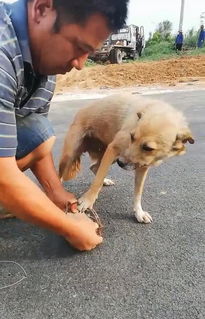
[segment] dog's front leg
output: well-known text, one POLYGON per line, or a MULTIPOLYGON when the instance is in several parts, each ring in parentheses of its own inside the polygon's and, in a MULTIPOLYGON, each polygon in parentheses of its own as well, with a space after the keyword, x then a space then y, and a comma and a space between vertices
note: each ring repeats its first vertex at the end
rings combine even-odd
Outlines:
POLYGON ((140 167, 135 169, 135 193, 134 206, 135 216, 140 223, 150 223, 152 222, 152 218, 148 212, 143 211, 141 204, 141 200, 144 187, 145 180, 148 172, 148 167, 140 167))
POLYGON ((94 180, 88 191, 78 200, 79 204, 78 208, 79 208, 80 211, 84 211, 89 208, 92 208, 94 204, 103 185, 104 179, 107 174, 108 170, 111 165, 116 159, 118 156, 118 151, 116 147, 115 147, 113 143, 112 143, 110 144, 109 144, 104 154, 94 180))

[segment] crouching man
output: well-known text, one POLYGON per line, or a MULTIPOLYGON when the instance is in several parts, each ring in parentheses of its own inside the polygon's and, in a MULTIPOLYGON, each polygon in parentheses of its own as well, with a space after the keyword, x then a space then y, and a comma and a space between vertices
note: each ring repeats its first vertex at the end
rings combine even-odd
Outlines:
POLYGON ((102 237, 98 236, 96 232, 98 225, 92 221, 84 214, 79 213, 67 215, 63 212, 68 202, 71 210, 76 211, 76 199, 74 195, 64 190, 59 179, 54 166, 52 156, 52 148, 55 141, 55 135, 47 116, 55 85, 55 75, 67 73, 73 68, 81 70, 89 54, 97 48, 109 35, 112 31, 123 26, 127 13, 127 0, 75 0, 75 2, 66 0, 19 0, 11 4, 0 2, 0 141, 0 202, 2 206, 0 214, 1 218, 7 217, 12 214, 24 220, 51 230, 65 237, 70 244, 80 250, 91 250, 102 242, 102 237), (42 186, 43 191, 22 172, 30 168, 42 186))

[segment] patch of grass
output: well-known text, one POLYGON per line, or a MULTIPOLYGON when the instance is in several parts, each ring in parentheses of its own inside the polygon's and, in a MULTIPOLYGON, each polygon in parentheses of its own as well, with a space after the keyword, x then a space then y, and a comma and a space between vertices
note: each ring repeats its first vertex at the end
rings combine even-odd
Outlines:
POLYGON ((98 64, 90 59, 87 59, 85 63, 85 66, 88 67, 94 66, 98 64))
POLYGON ((198 48, 191 50, 185 51, 185 54, 189 56, 190 55, 191 56, 204 55, 205 53, 205 47, 203 47, 199 49, 198 48))
POLYGON ((146 48, 145 49, 141 58, 139 61, 153 61, 166 59, 173 58, 177 58, 183 56, 194 56, 201 55, 205 54, 205 47, 204 47, 200 49, 194 49, 186 50, 188 49, 182 50, 183 51, 177 53, 174 48, 173 44, 168 42, 163 42, 150 46, 146 48))
POLYGON ((169 42, 165 41, 158 43, 146 47, 140 60, 158 60, 170 58, 177 56, 177 53, 175 52, 173 44, 169 42))
POLYGON ((156 61, 161 60, 168 59, 172 58, 177 57, 180 55, 174 52, 170 52, 172 53, 159 53, 148 56, 144 55, 138 60, 139 62, 142 61, 156 61))
POLYGON ((169 54, 173 51, 174 47, 172 43, 165 41, 161 41, 163 42, 153 44, 146 47, 144 51, 144 55, 147 56, 151 56, 161 54, 169 54))

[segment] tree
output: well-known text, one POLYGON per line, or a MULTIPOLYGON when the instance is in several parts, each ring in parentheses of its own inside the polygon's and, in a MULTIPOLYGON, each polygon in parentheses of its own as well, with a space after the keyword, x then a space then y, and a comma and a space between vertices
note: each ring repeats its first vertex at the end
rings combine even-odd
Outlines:
POLYGON ((194 30, 194 28, 190 29, 185 35, 185 39, 184 43, 185 47, 190 48, 196 48, 197 41, 198 37, 198 32, 194 30))
POLYGON ((147 40, 151 40, 152 38, 152 32, 149 32, 149 39, 147 40))
POLYGON ((168 42, 167 43, 167 45, 169 48, 171 43, 172 44, 174 43, 174 39, 172 35, 171 34, 172 28, 172 24, 169 20, 165 20, 165 21, 160 22, 156 28, 156 31, 152 34, 153 33, 149 33, 149 38, 147 42, 146 43, 146 47, 159 44, 163 42, 164 43, 168 42))
POLYGON ((159 23, 156 29, 156 32, 161 34, 161 38, 166 41, 169 41, 171 37, 172 26, 172 22, 168 21, 170 20, 166 20, 164 21, 159 23))

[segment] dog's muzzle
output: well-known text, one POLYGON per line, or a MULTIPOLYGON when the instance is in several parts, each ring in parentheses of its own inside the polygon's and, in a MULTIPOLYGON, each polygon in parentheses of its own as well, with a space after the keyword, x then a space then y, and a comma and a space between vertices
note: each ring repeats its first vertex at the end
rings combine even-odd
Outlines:
POLYGON ((118 159, 117 160, 117 164, 122 168, 126 170, 130 170, 129 171, 137 169, 136 168, 136 164, 132 163, 125 163, 118 159))

